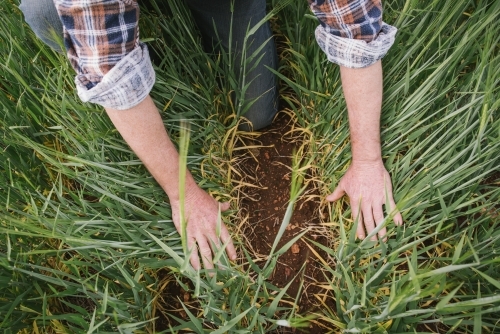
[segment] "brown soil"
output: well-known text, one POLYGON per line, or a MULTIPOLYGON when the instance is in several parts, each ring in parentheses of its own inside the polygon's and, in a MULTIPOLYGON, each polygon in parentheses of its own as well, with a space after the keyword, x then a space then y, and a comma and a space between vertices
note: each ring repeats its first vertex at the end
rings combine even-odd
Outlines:
POLYGON ((169 274, 167 270, 160 270, 158 277, 165 277, 163 289, 161 293, 161 300, 157 305, 162 309, 157 309, 155 316, 159 318, 155 321, 155 332, 160 331, 168 330, 170 326, 175 327, 180 323, 170 316, 173 315, 178 318, 188 321, 189 317, 182 306, 181 301, 191 313, 196 315, 200 306, 198 300, 192 298, 192 293, 194 287, 191 281, 187 279, 183 279, 182 283, 189 288, 188 291, 176 280, 172 274, 169 274))
MULTIPOLYGON (((254 258, 262 259, 257 264, 263 266, 278 232, 290 199, 290 189, 292 154, 298 148, 293 140, 285 135, 291 128, 291 117, 281 112, 270 127, 265 129, 253 144, 261 147, 257 149, 249 149, 240 165, 246 181, 259 187, 247 187, 240 208, 243 216, 248 215, 249 219, 242 233, 248 242, 246 246, 254 258)), ((317 257, 310 247, 324 260, 328 261, 327 254, 305 239, 313 240, 327 246, 327 240, 319 223, 319 205, 317 192, 310 186, 302 195, 300 200, 296 203, 290 223, 278 245, 277 250, 306 228, 310 228, 309 232, 278 259, 278 263, 268 281, 279 288, 283 288, 293 280, 287 292, 287 301, 292 303, 299 294, 296 313, 306 315, 325 308, 318 299, 319 297, 330 309, 335 310, 335 305, 329 293, 319 285, 328 285, 317 257)), ((169 308, 157 313, 156 330, 163 330, 178 324, 172 317, 165 317, 165 313, 173 314, 177 317, 189 320, 179 301, 185 301, 189 308, 196 309, 196 300, 190 300, 190 295, 173 279, 163 290, 160 305, 169 308)), ((315 323, 308 328, 298 330, 287 328, 279 328, 275 333, 322 333, 326 331, 315 323)), ((282 305, 290 307, 289 303, 282 305)))
MULTIPOLYGON (((280 113, 270 127, 266 129, 258 139, 258 143, 261 147, 250 152, 253 157, 243 163, 244 173, 254 178, 253 183, 261 187, 248 189, 247 197, 242 201, 241 209, 246 211, 250 217, 247 229, 243 232, 248 242, 247 248, 251 249, 256 257, 263 259, 260 265, 264 265, 266 257, 269 253, 281 225, 290 197, 291 168, 293 151, 298 149, 297 145, 292 139, 285 135, 291 128, 291 119, 284 113, 280 113)), ((306 235, 292 246, 289 250, 279 257, 277 265, 269 280, 275 286, 282 288, 293 280, 287 292, 292 302, 298 294, 298 313, 305 315, 323 308, 317 298, 323 299, 327 292, 318 285, 328 285, 317 256, 311 251, 310 246, 323 260, 328 261, 327 254, 305 239, 313 240, 327 246, 327 240, 319 224, 319 210, 318 193, 310 185, 296 205, 291 220, 285 232, 278 245, 277 250, 307 228, 312 228, 306 235), (305 269, 301 270, 305 263, 305 269)), ((320 333, 325 331, 318 326, 314 325, 303 332, 320 333)), ((331 297, 326 299, 327 304, 332 310, 336 309, 331 297)))

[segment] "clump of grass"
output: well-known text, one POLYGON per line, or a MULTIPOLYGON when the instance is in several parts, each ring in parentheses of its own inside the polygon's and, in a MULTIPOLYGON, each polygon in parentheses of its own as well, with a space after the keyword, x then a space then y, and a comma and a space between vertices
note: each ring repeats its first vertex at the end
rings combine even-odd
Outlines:
MULTIPOLYGON (((186 308, 189 321, 181 319, 173 331, 188 328, 200 332, 202 328, 223 331, 248 328, 261 331, 278 326, 272 322, 282 294, 265 280, 265 272, 257 276, 239 268, 232 268, 222 253, 217 254, 221 268, 211 277, 189 269, 181 241, 172 223, 170 209, 164 194, 120 137, 100 108, 80 102, 73 89, 73 74, 65 58, 44 46, 22 22, 22 16, 13 2, 3 1, 0 6, 3 18, 0 29, 2 63, 0 67, 1 86, 0 103, 4 112, 1 122, 2 154, 0 231, 6 236, 0 242, 0 276, 2 280, 1 302, 2 328, 18 331, 28 328, 39 331, 96 332, 125 332, 150 330, 155 327, 160 292, 158 270, 168 269, 177 279, 186 278, 194 282, 195 290, 190 292, 200 300, 200 313, 195 316, 186 308)), ((228 198, 231 181, 225 174, 230 162, 225 147, 232 147, 232 137, 226 137, 226 130, 237 126, 230 93, 235 87, 219 84, 219 77, 233 75, 219 58, 213 58, 203 52, 199 37, 190 34, 194 27, 184 6, 177 2, 169 2, 168 6, 172 19, 144 13, 148 25, 142 31, 162 60, 157 66, 157 84, 152 93, 159 109, 164 111, 164 122, 176 142, 180 139, 179 120, 185 119, 191 129, 190 146, 183 146, 188 167, 202 187, 218 198, 228 198), (178 62, 178 53, 192 56, 192 62, 178 62)), ((266 272, 272 271, 275 260, 270 262, 266 272)), ((250 271, 257 267, 248 265, 250 271)))
MULTIPOLYGON (((182 243, 172 223, 170 208, 162 191, 116 132, 100 108, 80 102, 73 89, 73 74, 64 56, 47 49, 26 26, 13 0, 0 0, 0 149, 0 328, 12 331, 67 332, 155 332, 155 317, 159 317, 160 271, 167 269, 177 281, 192 280, 194 289, 188 291, 200 301, 197 313, 185 308, 187 319, 167 315, 180 323, 170 331, 189 329, 196 332, 271 331, 282 325, 302 326, 304 321, 315 321, 331 332, 495 332, 500 308, 497 261, 500 243, 498 207, 499 124, 498 120, 500 63, 498 51, 500 3, 493 1, 447 1, 441 2, 385 1, 386 20, 401 29, 394 47, 384 60, 385 86, 382 139, 386 164, 393 177, 396 198, 406 223, 400 229, 389 224, 390 236, 388 243, 356 242, 349 210, 343 205, 325 206, 329 216, 324 225, 332 228, 331 248, 316 244, 330 256, 322 263, 336 311, 325 306, 321 312, 301 319, 286 303, 286 289, 280 290, 265 280, 283 248, 269 255, 266 268, 258 268, 251 253, 241 243, 242 265, 234 266, 219 252, 221 266, 212 277, 188 269, 182 243)), ((226 53, 214 58, 204 53, 188 12, 181 1, 161 1, 142 13, 141 34, 161 60, 157 65, 157 82, 152 94, 174 141, 180 142, 180 119, 186 119, 192 132, 186 152, 187 165, 201 186, 219 200, 232 197, 233 152, 238 116, 250 101, 233 103, 231 91, 244 92, 245 80, 221 80, 235 75, 228 67, 232 60, 226 53), (158 15, 168 11, 168 18, 158 15)), ((284 98, 296 114, 298 125, 310 134, 303 159, 312 162, 314 177, 323 181, 322 191, 325 195, 347 168, 350 158, 346 116, 337 67, 326 62, 312 36, 317 22, 309 15, 305 5, 285 7, 278 15, 277 22, 282 40, 280 76, 286 88, 284 98)), ((236 212, 224 218, 229 225, 236 212)))
MULTIPOLYGON (((495 332, 500 302, 498 295, 499 275, 495 265, 500 248, 498 215, 490 213, 498 210, 499 191, 484 182, 491 174, 498 181, 499 120, 497 116, 499 104, 493 97, 499 93, 500 58, 498 54, 499 30, 495 23, 500 15, 500 4, 491 1, 467 2, 435 2, 427 4, 408 1, 385 1, 386 20, 400 28, 395 45, 383 60, 385 86, 382 135, 384 160, 392 176, 397 201, 405 219, 405 226, 397 228, 387 221, 391 236, 387 242, 376 245, 367 240, 355 242, 355 227, 348 208, 341 204, 325 207, 331 213, 326 225, 334 227, 339 237, 331 242, 331 248, 314 243, 330 255, 330 264, 323 269, 331 282, 331 296, 337 304, 337 310, 325 309, 320 320, 332 329, 348 332, 406 332, 411 331, 452 332, 495 332)), ((317 175, 324 180, 323 193, 327 194, 349 165, 350 156, 346 109, 342 96, 338 69, 325 61, 312 39, 308 38, 317 24, 306 13, 291 9, 280 14, 278 24, 287 40, 283 55, 286 76, 280 76, 293 92, 288 99, 290 108, 298 115, 298 122, 312 132, 310 155, 314 156, 317 175)))

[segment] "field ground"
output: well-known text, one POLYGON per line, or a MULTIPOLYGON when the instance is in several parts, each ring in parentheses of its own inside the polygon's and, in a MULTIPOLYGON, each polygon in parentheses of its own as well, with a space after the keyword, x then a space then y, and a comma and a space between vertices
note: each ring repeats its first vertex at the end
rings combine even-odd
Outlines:
POLYGON ((101 108, 80 102, 74 90, 73 73, 64 56, 47 49, 23 22, 16 0, 0 0, 0 241, 0 328, 7 333, 151 333, 155 332, 274 333, 497 333, 500 319, 500 207, 500 120, 498 116, 500 84, 500 1, 422 1, 384 0, 385 20, 399 28, 395 44, 384 60, 384 101, 382 113, 383 160, 392 176, 395 198, 406 222, 399 228, 387 220, 389 239, 383 243, 355 240, 355 225, 346 199, 333 205, 324 201, 351 162, 349 132, 338 67, 328 62, 313 38, 317 22, 304 4, 295 6, 286 1, 268 1, 279 52, 282 110, 272 126, 261 133, 237 131, 245 101, 239 99, 244 83, 234 78, 232 57, 224 52, 215 57, 204 53, 198 33, 183 1, 153 1, 142 11, 141 35, 154 54, 157 82, 151 94, 176 145, 186 138, 180 119, 189 125, 190 146, 184 151, 189 169, 203 189, 219 200, 231 200, 233 210, 223 216, 237 242, 239 259, 232 264, 223 253, 217 255, 219 266, 214 276, 192 270, 185 259, 181 240, 172 224, 170 207, 163 192, 116 131, 101 108))

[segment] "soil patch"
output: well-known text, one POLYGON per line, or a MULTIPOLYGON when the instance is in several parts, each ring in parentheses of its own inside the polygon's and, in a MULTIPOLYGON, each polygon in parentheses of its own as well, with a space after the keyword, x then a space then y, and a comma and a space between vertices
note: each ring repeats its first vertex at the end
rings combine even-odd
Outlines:
MULTIPOLYGON (((292 155, 302 142, 285 135, 291 128, 291 119, 286 113, 280 112, 271 126, 263 130, 262 134, 251 144, 260 147, 256 149, 251 149, 240 159, 244 160, 239 165, 245 181, 259 187, 247 187, 244 192, 244 197, 240 204, 242 216, 248 215, 249 219, 242 232, 247 241, 246 247, 254 259, 262 259, 257 264, 263 266, 278 232, 286 211, 290 198, 292 155)), ((313 312, 319 312, 327 306, 334 312, 336 308, 333 298, 324 287, 328 284, 318 256, 328 262, 328 257, 326 253, 312 244, 311 240, 327 246, 328 241, 323 228, 319 224, 319 197, 317 192, 311 185, 296 203, 290 223, 278 245, 278 249, 304 230, 310 228, 305 236, 294 244, 290 249, 279 257, 277 265, 268 281, 279 288, 284 288, 291 280, 292 282, 287 292, 287 302, 293 302, 297 296, 297 313, 305 316, 313 312)), ((173 278, 161 293, 162 300, 159 304, 166 308, 156 314, 161 317, 155 322, 158 330, 178 325, 177 321, 165 314, 170 314, 183 319, 188 320, 179 300, 186 302, 196 315, 196 302, 190 299, 190 295, 173 278)), ((313 322, 309 328, 297 329, 280 327, 275 333, 324 333, 325 329, 313 322)), ((190 282, 182 282, 189 286, 190 282)), ((290 307, 289 303, 282 306, 290 307)))
POLYGON ((194 287, 191 281, 187 279, 182 280, 183 285, 189 287, 186 291, 183 286, 170 274, 166 270, 162 270, 157 277, 162 277, 163 273, 166 277, 165 281, 165 286, 161 294, 161 301, 157 304, 162 309, 157 309, 156 314, 158 318, 155 323, 156 331, 161 331, 169 329, 169 326, 174 327, 180 324, 177 320, 174 319, 171 315, 183 320, 188 321, 189 317, 182 306, 181 301, 193 314, 197 314, 197 310, 199 309, 199 302, 191 297, 194 287))
MULTIPOLYGON (((249 216, 248 228, 244 232, 248 242, 247 248, 253 251, 254 257, 265 259, 269 253, 283 220, 290 197, 292 155, 300 143, 289 138, 285 135, 291 128, 291 122, 290 117, 282 111, 277 117, 271 126, 265 129, 258 139, 259 149, 255 149, 250 153, 253 157, 242 164, 245 174, 252 176, 255 184, 260 188, 250 188, 246 197, 242 202, 241 209, 246 211, 249 216)), ((309 232, 285 253, 279 257, 277 266, 268 281, 280 288, 284 287, 293 280, 287 292, 292 301, 298 296, 298 313, 305 315, 324 308, 321 304, 320 298, 334 311, 335 306, 331 297, 325 297, 329 293, 320 286, 328 285, 318 256, 327 261, 328 257, 326 253, 305 239, 313 240, 327 246, 327 238, 321 231, 319 216, 319 197, 317 192, 310 186, 296 204, 290 223, 278 245, 278 249, 307 228, 311 228, 309 232)), ((303 331, 312 333, 323 333, 325 330, 315 325, 303 331)))

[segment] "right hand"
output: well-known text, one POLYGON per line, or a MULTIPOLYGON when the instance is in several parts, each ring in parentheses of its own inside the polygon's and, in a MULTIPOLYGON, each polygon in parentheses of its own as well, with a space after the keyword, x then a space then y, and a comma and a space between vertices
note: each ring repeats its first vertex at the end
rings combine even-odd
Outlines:
MULTIPOLYGON (((187 242, 188 248, 191 252, 190 262, 195 270, 200 270, 202 262, 205 269, 213 269, 214 265, 212 261, 214 255, 221 246, 221 242, 224 243, 228 242, 226 249, 227 254, 230 260, 234 261, 237 257, 235 248, 227 228, 223 222, 221 224, 220 241, 216 234, 216 231, 219 208, 221 212, 228 210, 230 206, 229 202, 219 203, 208 194, 196 185, 186 190, 184 209, 187 222, 187 242), (199 255, 201 255, 201 262, 199 255)), ((180 205, 179 201, 171 201, 173 221, 178 232, 181 234, 180 215, 180 205)))

